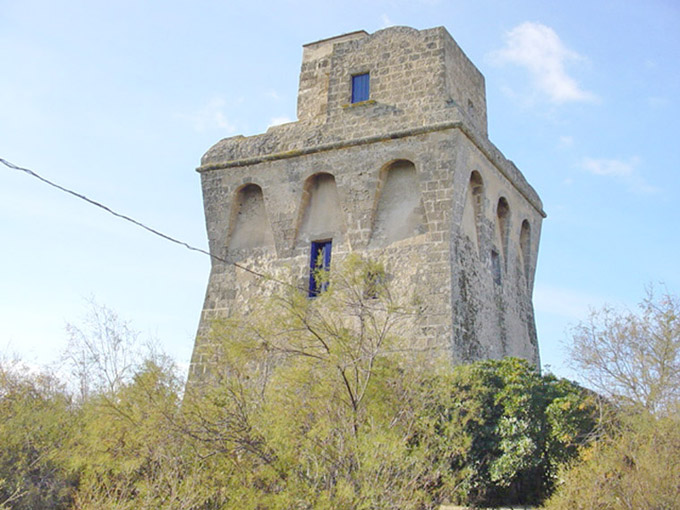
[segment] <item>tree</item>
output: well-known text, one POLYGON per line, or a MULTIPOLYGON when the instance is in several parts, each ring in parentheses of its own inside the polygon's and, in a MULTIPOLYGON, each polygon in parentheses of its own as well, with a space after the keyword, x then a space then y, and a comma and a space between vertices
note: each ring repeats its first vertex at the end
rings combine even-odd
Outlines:
POLYGON ((70 369, 77 382, 81 399, 86 399, 91 392, 98 393, 104 392, 115 393, 123 384, 127 383, 148 353, 141 349, 138 339, 140 334, 132 328, 129 323, 119 317, 117 313, 105 306, 96 303, 92 298, 89 302, 89 309, 82 325, 67 324, 66 329, 69 336, 68 346, 61 359, 70 369))
POLYGON ((325 290, 311 299, 292 286, 243 314, 215 322, 212 334, 202 353, 209 374, 203 383, 188 387, 182 401, 182 383, 173 364, 157 353, 139 348, 134 331, 108 309, 98 308, 86 328, 72 328, 71 360, 79 381, 79 398, 73 398, 55 377, 0 368, 0 508, 198 510, 229 508, 256 509, 432 509, 452 500, 465 504, 538 503, 551 491, 558 465, 573 458, 593 427, 594 406, 589 394, 573 383, 540 374, 524 360, 510 359, 455 366, 416 342, 419 303, 407 295, 393 295, 387 274, 379 264, 351 256, 330 275, 320 269, 317 278, 325 290))
POLYGON ((78 383, 77 420, 72 423, 69 441, 61 447, 60 457, 78 481, 78 489, 73 498, 72 510, 119 509, 157 509, 186 510, 198 508, 211 498, 210 492, 213 487, 204 478, 201 463, 190 453, 191 444, 182 433, 180 408, 183 380, 172 361, 148 345, 140 345, 138 333, 111 309, 91 301, 89 311, 83 326, 67 325, 70 341, 64 358, 78 383))
POLYGON ((677 406, 680 399, 680 302, 677 297, 666 292, 657 298, 650 289, 639 307, 641 311, 637 314, 630 312, 617 312, 608 307, 591 313, 590 318, 574 328, 570 356, 579 373, 592 388, 613 401, 628 406, 639 406, 652 413, 658 413, 677 406))
POLYGON ((429 457, 447 459, 448 473, 444 474, 455 488, 454 501, 460 504, 489 506, 516 504, 539 504, 552 492, 559 466, 575 457, 579 446, 586 442, 595 425, 597 410, 592 396, 576 384, 550 375, 542 376, 523 359, 506 358, 461 365, 435 383, 440 390, 431 393, 433 399, 425 403, 416 438, 424 444, 429 457))
POLYGON ((73 510, 96 510, 101 508, 150 510, 154 509, 188 510, 201 508, 212 497, 209 473, 203 469, 199 460, 192 454, 190 442, 186 440, 177 425, 180 402, 181 382, 171 365, 148 359, 136 370, 129 381, 119 386, 113 394, 109 391, 88 397, 82 405, 82 417, 78 431, 68 446, 68 459, 70 468, 79 475, 79 487, 74 499, 73 510))
POLYGON ((481 362, 452 369, 436 352, 418 348, 416 338, 417 310, 409 296, 394 297, 383 269, 377 264, 351 257, 344 268, 335 268, 326 291, 310 300, 295 287, 267 302, 261 309, 215 323, 211 349, 202 354, 210 361, 211 378, 198 393, 185 400, 185 410, 191 414, 192 436, 199 439, 201 456, 213 459, 227 491, 227 506, 242 508, 433 508, 455 498, 459 503, 537 502, 550 492, 559 463, 571 459, 592 428, 595 409, 586 391, 574 384, 538 374, 527 362, 516 359, 481 362))
POLYGON ((75 492, 77 477, 72 476, 60 454, 67 443, 74 428, 75 420, 71 399, 61 383, 50 373, 32 371, 19 363, 1 360, 0 368, 0 508, 10 508, 14 510, 30 510, 38 508, 48 510, 64 509, 68 507, 75 492))
POLYGON ((640 305, 640 313, 618 313, 608 308, 593 313, 587 321, 576 327, 571 352, 572 360, 588 382, 614 404, 612 416, 602 423, 598 439, 582 450, 578 461, 567 466, 561 471, 559 488, 545 507, 551 510, 576 509, 674 509, 680 507, 680 399, 680 303, 677 297, 666 293, 656 297, 650 290, 640 305))
POLYGON ((557 492, 545 505, 545 510, 591 510, 596 509, 619 510, 633 509, 640 510, 670 510, 680 508, 680 491, 678 485, 680 478, 680 419, 676 416, 654 416, 648 413, 621 416, 616 427, 582 450, 579 461, 566 465, 561 474, 557 492))
POLYGON ((424 463, 424 456, 415 454, 408 440, 418 416, 424 377, 430 374, 425 354, 410 344, 416 311, 410 304, 410 296, 393 296, 381 265, 351 256, 330 275, 320 270, 315 279, 323 283, 324 291, 311 300, 293 286, 246 315, 214 323, 211 352, 204 352, 204 358, 213 358, 207 385, 185 399, 185 410, 193 415, 193 435, 203 443, 202 456, 223 460, 224 484, 229 486, 229 506, 243 508, 404 508, 431 507, 439 496, 425 491, 425 474, 433 467, 424 463))

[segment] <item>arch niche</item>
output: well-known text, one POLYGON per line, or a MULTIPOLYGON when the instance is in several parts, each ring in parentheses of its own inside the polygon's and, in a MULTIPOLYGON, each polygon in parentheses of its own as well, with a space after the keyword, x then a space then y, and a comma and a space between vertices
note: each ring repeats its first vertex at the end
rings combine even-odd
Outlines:
POLYGON ((427 229, 422 202, 420 188, 415 166, 410 160, 396 160, 386 165, 380 172, 380 181, 371 234, 369 248, 383 247, 398 241, 424 233, 427 229))
POLYGON ((241 187, 236 193, 233 204, 230 222, 231 225, 228 244, 230 250, 238 250, 262 247, 270 247, 274 245, 273 236, 266 211, 261 186, 250 182, 241 187))

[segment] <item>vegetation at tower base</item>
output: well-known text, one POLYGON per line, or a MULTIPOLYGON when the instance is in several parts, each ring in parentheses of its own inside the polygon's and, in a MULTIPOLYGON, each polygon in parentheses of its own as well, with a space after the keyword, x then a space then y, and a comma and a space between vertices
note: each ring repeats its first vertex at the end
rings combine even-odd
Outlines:
POLYGON ((459 503, 486 506, 498 506, 512 504, 538 504, 552 492, 559 466, 575 457, 578 445, 586 443, 596 424, 597 408, 595 400, 575 383, 549 375, 541 376, 524 360, 508 358, 502 360, 483 361, 457 367, 437 382, 442 391, 433 402, 426 403, 424 410, 429 431, 423 436, 435 442, 428 450, 447 456, 454 489, 454 500, 459 503))
POLYGON ((210 363, 210 379, 184 400, 191 423, 200 425, 191 432, 207 449, 203 454, 226 464, 214 472, 231 473, 223 480, 229 504, 240 508, 352 508, 433 508, 445 501, 482 504, 501 501, 538 502, 549 494, 558 464, 576 455, 576 445, 587 437, 595 422, 595 407, 588 394, 574 384, 538 374, 529 363, 516 359, 482 362, 452 369, 426 347, 414 343, 414 321, 421 305, 410 296, 393 296, 381 265, 351 257, 342 269, 333 269, 327 290, 310 301, 294 288, 242 316, 215 323, 210 352, 203 355, 210 363))
POLYGON ((47 510, 69 508, 78 478, 70 473, 60 453, 67 445, 75 424, 75 417, 70 398, 64 388, 54 376, 44 373, 30 373, 26 367, 17 362, 0 358, 0 509, 31 510, 38 508, 47 510))
POLYGON ((194 459, 189 444, 177 426, 180 401, 181 383, 168 368, 147 359, 136 371, 132 379, 114 394, 101 394, 92 397, 81 407, 81 428, 70 446, 69 464, 80 479, 73 509, 92 510, 104 508, 138 509, 183 508, 200 508, 208 498, 209 483, 204 485, 200 469, 201 463, 194 459))
MULTIPOLYGON (((140 357, 137 346, 118 341, 119 351, 88 338, 93 350, 73 348, 77 375, 88 374, 89 384, 76 380, 73 398, 63 386, 37 384, 43 376, 28 374, 22 380, 34 386, 38 399, 21 400, 14 389, 17 372, 4 363, 0 405, 15 425, 0 426, 0 508, 109 509, 207 509, 371 508, 428 509, 447 502, 471 504, 539 502, 549 494, 560 464, 572 459, 593 428, 597 410, 590 394, 571 382, 538 374, 528 362, 513 358, 462 365, 453 369, 426 346, 414 343, 413 327, 423 304, 409 296, 391 294, 389 278, 378 264, 351 257, 344 268, 334 267, 325 291, 311 300, 293 287, 247 311, 247 316, 216 321, 206 357, 210 370, 204 385, 190 385, 183 396, 181 380, 166 359, 151 351, 140 357), (113 367, 107 356, 132 360, 115 385, 93 383, 107 380, 92 367, 113 367), (8 452, 27 452, 39 448, 19 464, 8 452), (85 361, 99 359, 94 366, 85 361), (29 499, 38 493, 42 500, 29 499)), ((107 312, 96 315, 109 325, 108 340, 125 339, 125 324, 107 312)), ((103 329, 79 328, 87 337, 103 329)))
POLYGON ((199 434, 207 444, 218 445, 235 468, 238 478, 229 482, 229 504, 242 508, 347 508, 428 508, 441 500, 439 477, 446 469, 442 462, 433 465, 423 447, 408 442, 417 423, 426 381, 438 368, 427 361, 432 355, 427 349, 406 346, 406 334, 417 311, 408 296, 392 296, 380 266, 351 256, 343 270, 334 271, 326 291, 311 300, 294 287, 243 317, 215 324, 212 380, 207 383, 206 399, 196 398, 194 423, 205 424, 199 434))
POLYGON ((591 385, 604 393, 613 404, 611 417, 604 421, 600 438, 582 450, 578 461, 567 464, 561 472, 558 489, 547 505, 547 509, 680 509, 680 353, 680 299, 666 292, 657 297, 650 289, 641 304, 639 313, 615 311, 607 307, 593 313, 589 319, 575 328, 571 359, 591 385))
POLYGON ((621 416, 617 425, 581 452, 580 458, 563 469, 556 493, 545 505, 546 510, 638 509, 643 510, 671 510, 680 508, 680 420, 677 415, 659 417, 644 412, 639 414, 621 416))

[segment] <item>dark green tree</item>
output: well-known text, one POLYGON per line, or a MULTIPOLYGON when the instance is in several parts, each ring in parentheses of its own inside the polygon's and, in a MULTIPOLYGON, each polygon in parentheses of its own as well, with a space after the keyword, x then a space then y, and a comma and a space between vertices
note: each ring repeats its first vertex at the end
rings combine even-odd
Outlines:
POLYGON ((559 466, 576 455, 578 446, 585 441, 596 423, 597 409, 592 396, 576 384, 550 375, 543 376, 523 359, 507 358, 502 360, 483 361, 456 367, 453 372, 434 382, 440 389, 431 393, 433 400, 426 403, 420 433, 429 455, 447 458, 451 481, 455 489, 455 503, 478 505, 538 504, 552 492, 559 466))

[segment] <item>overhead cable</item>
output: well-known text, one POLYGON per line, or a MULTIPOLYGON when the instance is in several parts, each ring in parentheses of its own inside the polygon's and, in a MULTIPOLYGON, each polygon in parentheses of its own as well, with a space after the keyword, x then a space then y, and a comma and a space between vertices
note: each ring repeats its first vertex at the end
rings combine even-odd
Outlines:
POLYGON ((274 279, 270 276, 260 273, 235 262, 227 260, 201 248, 197 247, 168 235, 141 222, 131 217, 116 211, 107 206, 80 193, 58 184, 40 175, 36 172, 30 169, 18 166, 0 157, 0 163, 11 169, 23 172, 39 180, 48 185, 82 200, 115 216, 131 223, 153 234, 173 243, 183 246, 187 249, 201 253, 223 263, 232 265, 235 267, 257 276, 278 282, 282 284, 289 285, 288 283, 274 279))

